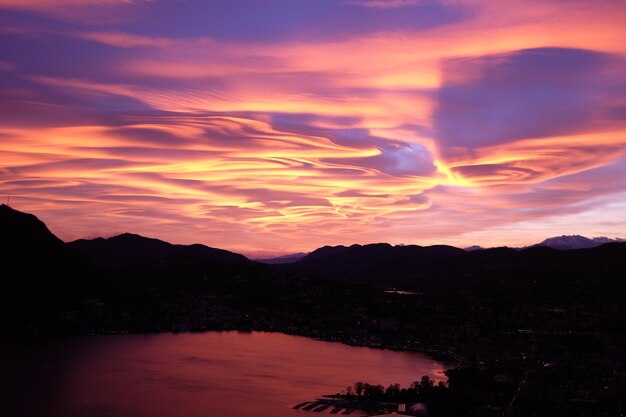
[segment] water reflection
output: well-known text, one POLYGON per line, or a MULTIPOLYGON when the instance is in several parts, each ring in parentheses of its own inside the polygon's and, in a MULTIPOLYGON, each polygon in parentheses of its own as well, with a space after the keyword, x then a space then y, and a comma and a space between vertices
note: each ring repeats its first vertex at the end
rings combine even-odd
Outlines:
POLYGON ((8 394, 8 412, 17 416, 109 416, 114 417, 225 416, 313 417, 310 412, 290 410, 296 403, 313 399, 317 395, 334 393, 359 380, 386 385, 397 382, 406 386, 424 374, 436 379, 443 379, 445 365, 421 354, 361 348, 274 333, 209 332, 200 334, 170 334, 85 337, 60 341, 36 347, 3 349, 1 363, 8 372, 1 391, 8 394))

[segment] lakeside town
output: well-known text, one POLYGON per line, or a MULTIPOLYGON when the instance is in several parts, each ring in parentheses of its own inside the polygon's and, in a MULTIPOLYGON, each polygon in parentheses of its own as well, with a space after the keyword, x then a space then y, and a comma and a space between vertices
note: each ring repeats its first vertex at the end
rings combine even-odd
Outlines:
POLYGON ((188 332, 216 330, 261 331, 279 332, 352 345, 386 349, 422 352, 449 363, 451 367, 447 374, 449 385, 460 396, 456 403, 463 404, 475 416, 525 416, 537 410, 549 410, 551 416, 617 416, 623 410, 626 374, 621 354, 626 348, 619 326, 612 329, 607 314, 612 314, 611 321, 625 313, 615 306, 607 311, 579 306, 572 311, 529 304, 509 310, 507 314, 480 305, 484 300, 476 292, 467 291, 455 301, 446 297, 390 294, 376 289, 333 282, 314 282, 288 283, 292 290, 289 295, 276 296, 287 282, 241 277, 236 286, 250 290, 227 294, 197 296, 182 292, 173 297, 154 288, 134 289, 132 306, 111 305, 109 300, 95 299, 84 300, 78 309, 61 312, 57 330, 81 334, 115 334, 153 332, 188 332), (384 315, 379 309, 385 307, 384 315))

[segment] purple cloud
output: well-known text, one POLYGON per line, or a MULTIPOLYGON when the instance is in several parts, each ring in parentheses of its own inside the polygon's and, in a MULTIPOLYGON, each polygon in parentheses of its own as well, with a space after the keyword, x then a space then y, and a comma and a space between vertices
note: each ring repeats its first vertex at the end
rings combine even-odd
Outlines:
POLYGON ((618 59, 604 53, 578 49, 554 48, 537 48, 496 55, 449 60, 444 63, 443 84, 438 95, 438 105, 435 115, 435 134, 446 154, 454 154, 456 150, 473 149, 531 138, 538 138, 587 132, 597 128, 605 121, 597 114, 610 111, 616 87, 626 92, 626 85, 619 77, 619 73, 607 76, 607 70, 612 66, 621 65, 618 59))

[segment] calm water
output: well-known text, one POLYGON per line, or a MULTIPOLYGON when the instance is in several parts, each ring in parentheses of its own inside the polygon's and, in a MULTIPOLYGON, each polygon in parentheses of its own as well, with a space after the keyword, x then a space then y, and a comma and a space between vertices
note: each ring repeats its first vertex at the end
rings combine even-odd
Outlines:
POLYGON ((2 392, 6 397, 0 405, 0 415, 55 417, 59 416, 198 417, 266 416, 279 417, 312 417, 332 414, 291 410, 292 406, 303 401, 313 400, 317 395, 335 393, 358 380, 386 385, 397 382, 405 386, 425 375, 442 380, 445 365, 421 354, 361 348, 274 333, 209 332, 198 334, 170 334, 85 337, 59 341, 36 347, 4 348, 0 360, 2 392))

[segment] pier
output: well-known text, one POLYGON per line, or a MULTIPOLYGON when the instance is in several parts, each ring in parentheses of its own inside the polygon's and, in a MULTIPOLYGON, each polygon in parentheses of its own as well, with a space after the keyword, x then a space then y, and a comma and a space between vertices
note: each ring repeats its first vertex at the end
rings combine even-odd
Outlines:
POLYGON ((348 397, 344 395, 330 395, 317 398, 313 401, 299 403, 292 409, 317 412, 320 413, 325 411, 335 415, 341 414, 346 416, 351 414, 358 409, 366 412, 370 415, 375 415, 393 413, 396 415, 408 415, 407 408, 414 404, 374 401, 363 401, 357 398, 352 397, 348 397))
POLYGON ((309 411, 316 407, 320 405, 320 402, 316 401, 308 405, 303 408, 302 409, 306 411, 309 411))
POLYGON ((332 407, 330 411, 331 414, 338 414, 347 415, 351 414, 354 410, 359 409, 358 405, 351 401, 348 401, 342 398, 338 398, 331 396, 327 397, 317 398, 315 401, 303 402, 291 407, 296 410, 319 412, 323 412, 332 407))
POLYGON ((322 405, 318 407, 313 410, 315 412, 321 412, 325 410, 331 406, 331 404, 322 404, 322 405))

